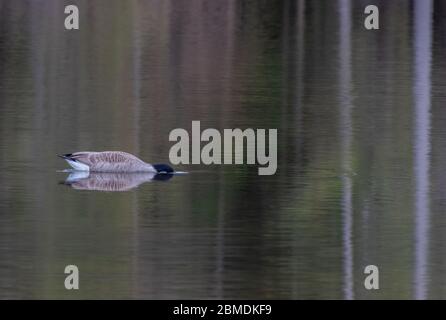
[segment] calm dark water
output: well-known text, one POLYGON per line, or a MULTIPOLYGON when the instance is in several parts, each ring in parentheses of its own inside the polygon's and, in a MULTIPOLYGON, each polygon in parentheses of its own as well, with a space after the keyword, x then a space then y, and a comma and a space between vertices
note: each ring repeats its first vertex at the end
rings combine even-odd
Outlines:
POLYGON ((70 1, 80 9, 80 31, 65 31, 62 1, 2 1, 0 8, 0 298, 284 298, 289 299, 446 298, 446 172, 446 82, 446 4, 442 1, 374 1, 380 7, 381 30, 367 31, 363 26, 365 1, 104 1, 70 1), (190 173, 165 181, 119 178, 116 185, 135 187, 126 192, 102 192, 63 184, 68 174, 59 171, 68 167, 55 154, 84 150, 122 150, 136 154, 149 162, 168 162, 170 130, 177 128, 191 129, 191 120, 200 120, 203 128, 278 128, 278 170, 274 176, 259 176, 255 165, 183 165, 176 168, 190 173), (364 267, 371 264, 380 267, 380 290, 371 292, 364 288, 364 267), (80 269, 80 290, 71 292, 64 288, 64 268, 73 263, 80 269))

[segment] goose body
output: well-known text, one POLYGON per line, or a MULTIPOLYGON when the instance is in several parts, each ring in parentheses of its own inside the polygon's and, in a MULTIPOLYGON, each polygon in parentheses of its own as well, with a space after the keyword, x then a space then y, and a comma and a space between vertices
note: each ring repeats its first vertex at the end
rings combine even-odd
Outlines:
POLYGON ((58 156, 67 161, 70 166, 79 171, 104 172, 148 172, 157 174, 162 173, 173 173, 173 169, 169 166, 164 164, 150 164, 145 162, 132 154, 120 151, 108 151, 98 152, 82 151, 58 156))

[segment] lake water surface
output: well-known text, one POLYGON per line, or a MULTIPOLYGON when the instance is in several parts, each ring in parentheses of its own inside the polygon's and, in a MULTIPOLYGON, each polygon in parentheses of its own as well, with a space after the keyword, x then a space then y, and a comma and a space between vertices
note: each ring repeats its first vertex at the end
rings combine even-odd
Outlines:
POLYGON ((446 3, 442 1, 374 1, 380 8, 380 30, 367 31, 363 26, 365 1, 198 1, 70 1, 80 9, 80 30, 64 30, 64 1, 22 1, 0 0, 0 298, 100 298, 155 299, 166 298, 291 299, 446 298, 446 52, 446 3), (90 176, 80 184, 65 183, 69 173, 59 172, 68 167, 56 154, 87 150, 124 150, 153 163, 169 163, 169 132, 177 127, 191 131, 191 121, 200 120, 202 128, 274 128, 278 130, 278 170, 273 176, 258 176, 256 165, 178 165, 175 169, 190 172, 164 181, 143 177, 90 176), (369 291, 364 288, 364 267, 375 264, 380 270, 380 290, 369 291), (64 289, 64 266, 74 264, 80 270, 80 290, 64 289), (101 191, 106 185, 125 192, 101 191))

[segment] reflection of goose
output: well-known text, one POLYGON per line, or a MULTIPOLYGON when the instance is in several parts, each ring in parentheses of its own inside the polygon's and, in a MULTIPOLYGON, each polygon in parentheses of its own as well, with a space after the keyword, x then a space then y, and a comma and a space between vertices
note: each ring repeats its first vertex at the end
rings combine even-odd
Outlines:
POLYGON ((172 173, 173 169, 169 166, 164 164, 154 164, 152 165, 145 162, 135 156, 125 152, 119 151, 92 152, 86 151, 84 152, 78 152, 69 154, 59 155, 59 156, 67 161, 75 170, 97 172, 139 172, 162 173, 172 173))
POLYGON ((167 180, 171 178, 172 174, 141 173, 91 173, 87 171, 73 171, 67 178, 64 184, 72 187, 73 189, 82 190, 111 191, 127 191, 137 187, 141 184, 153 180, 167 180))

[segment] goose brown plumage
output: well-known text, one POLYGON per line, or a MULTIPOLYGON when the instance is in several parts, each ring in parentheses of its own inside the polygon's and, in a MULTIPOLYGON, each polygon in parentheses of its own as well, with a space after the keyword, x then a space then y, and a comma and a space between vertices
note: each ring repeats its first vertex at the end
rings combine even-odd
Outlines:
POLYGON ((134 155, 121 151, 106 151, 100 152, 82 151, 68 154, 58 155, 69 163, 68 164, 76 170, 96 172, 141 172, 164 173, 173 173, 173 169, 169 166, 164 164, 150 164, 145 162, 134 155))

